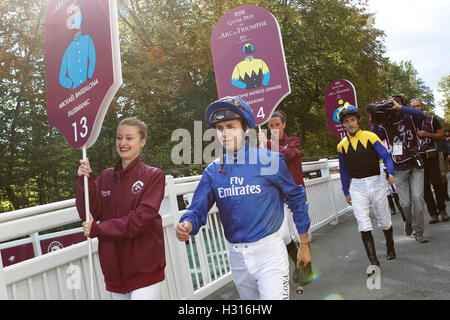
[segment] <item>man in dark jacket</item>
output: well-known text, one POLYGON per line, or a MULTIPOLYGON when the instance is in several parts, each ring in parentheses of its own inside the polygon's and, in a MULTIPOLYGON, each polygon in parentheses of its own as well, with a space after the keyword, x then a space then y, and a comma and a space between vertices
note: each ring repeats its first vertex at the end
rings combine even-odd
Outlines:
MULTIPOLYGON (((437 118, 431 115, 425 114, 425 118, 419 128, 418 135, 421 141, 420 154, 424 162, 424 199, 431 217, 430 224, 433 224, 439 222, 438 216, 441 215, 442 221, 450 221, 446 211, 445 198, 439 163, 439 152, 437 149, 436 141, 445 139, 445 135, 440 123, 437 118), (435 201, 431 188, 432 183, 436 197, 435 201)), ((411 102, 411 107, 424 112, 424 106, 421 99, 413 99, 411 102)))
POLYGON ((379 114, 376 113, 374 108, 368 108, 368 112, 372 114, 371 120, 374 125, 372 131, 378 135, 381 140, 386 140, 388 144, 394 164, 397 190, 400 199, 400 203, 406 216, 405 229, 406 236, 410 236, 414 233, 415 238, 418 243, 425 243, 429 241, 424 237, 424 206, 423 202, 424 186, 424 180, 423 163, 419 153, 420 142, 417 132, 417 126, 426 118, 422 111, 406 107, 407 101, 405 97, 401 95, 394 95, 387 100, 392 106, 384 110, 382 120, 378 119, 379 114))

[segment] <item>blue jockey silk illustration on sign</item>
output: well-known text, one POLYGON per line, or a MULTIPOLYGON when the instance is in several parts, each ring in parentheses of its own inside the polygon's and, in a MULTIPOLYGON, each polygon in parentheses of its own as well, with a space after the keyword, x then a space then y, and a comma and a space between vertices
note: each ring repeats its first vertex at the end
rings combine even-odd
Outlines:
MULTIPOLYGON (((95 71, 96 57, 95 45, 90 35, 82 35, 82 31, 78 31, 64 53, 61 64, 59 75, 59 83, 62 87, 70 89, 75 89, 84 83, 87 79, 91 79, 95 71)), ((69 29, 76 30, 81 29, 83 18, 80 8, 76 5, 71 5, 67 11, 70 16, 67 18, 66 24, 69 29)))
POLYGON ((116 0, 48 0, 45 23, 45 45, 47 110, 48 124, 58 129, 64 136, 71 147, 76 149, 83 148, 90 148, 95 142, 101 130, 103 119, 114 96, 122 83, 119 36, 118 29, 117 4, 116 0))

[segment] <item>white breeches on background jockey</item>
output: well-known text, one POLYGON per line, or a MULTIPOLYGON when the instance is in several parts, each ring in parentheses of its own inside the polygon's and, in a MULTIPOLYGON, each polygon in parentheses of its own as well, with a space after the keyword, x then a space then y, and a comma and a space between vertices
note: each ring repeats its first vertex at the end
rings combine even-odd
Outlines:
POLYGON ((351 197, 352 205, 355 217, 358 223, 358 231, 361 232, 371 231, 373 230, 370 217, 370 206, 371 204, 380 229, 384 230, 388 230, 392 225, 386 190, 383 180, 385 180, 383 175, 378 175, 360 179, 352 178, 349 191, 351 197))
POLYGON ((238 292, 242 300, 285 300, 289 299, 289 265, 287 251, 286 247, 280 235, 279 231, 274 233, 253 243, 233 243, 227 242, 229 253, 229 260, 235 284, 238 292))

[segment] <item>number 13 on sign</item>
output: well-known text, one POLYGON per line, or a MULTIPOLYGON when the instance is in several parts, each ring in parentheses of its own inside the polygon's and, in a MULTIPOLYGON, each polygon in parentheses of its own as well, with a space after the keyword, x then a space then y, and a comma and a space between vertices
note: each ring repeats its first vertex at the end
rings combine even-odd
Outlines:
MULTIPOLYGON (((86 117, 82 117, 80 120, 79 124, 81 127, 81 131, 80 129, 79 135, 81 138, 85 138, 87 136, 88 132, 87 119, 86 117)), ((77 122, 73 122, 72 125, 74 129, 74 133, 75 141, 76 143, 78 140, 78 126, 77 122)))

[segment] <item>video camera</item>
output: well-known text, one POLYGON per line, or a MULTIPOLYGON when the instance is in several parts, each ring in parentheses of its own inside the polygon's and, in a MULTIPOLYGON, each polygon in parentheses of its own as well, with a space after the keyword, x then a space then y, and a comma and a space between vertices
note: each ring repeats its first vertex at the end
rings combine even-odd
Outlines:
POLYGON ((381 124, 385 123, 389 121, 392 115, 392 113, 391 108, 395 105, 392 103, 387 101, 383 101, 378 104, 369 104, 366 108, 367 113, 371 115, 371 120, 374 125, 381 124))
MULTIPOLYGON (((393 110, 394 104, 385 100, 380 101, 382 102, 369 104, 366 108, 367 113, 371 115, 371 120, 374 125, 385 124, 390 120, 393 114, 393 110)), ((406 97, 401 94, 395 94, 391 96, 396 102, 402 106, 406 106, 408 102, 406 97)))

